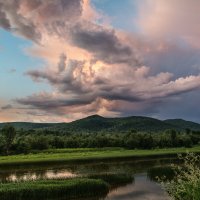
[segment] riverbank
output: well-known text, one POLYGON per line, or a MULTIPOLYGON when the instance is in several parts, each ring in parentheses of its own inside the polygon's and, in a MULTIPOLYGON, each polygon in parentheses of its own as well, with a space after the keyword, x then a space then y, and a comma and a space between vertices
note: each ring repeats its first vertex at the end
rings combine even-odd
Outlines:
POLYGON ((171 148, 165 149, 143 150, 130 150, 119 148, 89 149, 60 149, 54 150, 42 151, 39 153, 23 155, 1 156, 0 157, 0 166, 10 165, 23 164, 40 164, 62 162, 78 162, 91 161, 119 159, 134 158, 139 158, 164 156, 168 156, 179 154, 181 153, 192 152, 200 153, 200 146, 195 146, 197 147, 189 148, 171 148))

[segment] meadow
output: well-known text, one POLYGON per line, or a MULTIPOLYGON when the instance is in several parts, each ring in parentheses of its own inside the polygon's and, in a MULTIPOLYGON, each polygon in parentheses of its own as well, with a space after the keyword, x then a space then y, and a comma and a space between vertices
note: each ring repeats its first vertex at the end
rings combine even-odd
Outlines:
POLYGON ((27 164, 32 164, 61 162, 81 162, 88 161, 117 159, 136 158, 147 158, 159 156, 168 156, 174 155, 174 156, 180 153, 192 152, 196 152, 196 153, 200 152, 200 146, 194 146, 196 147, 188 148, 171 148, 163 149, 141 150, 129 150, 121 148, 99 148, 101 149, 96 148, 88 149, 90 148, 84 149, 54 149, 37 152, 28 154, 13 155, 5 156, 0 156, 0 165, 4 165, 27 164))

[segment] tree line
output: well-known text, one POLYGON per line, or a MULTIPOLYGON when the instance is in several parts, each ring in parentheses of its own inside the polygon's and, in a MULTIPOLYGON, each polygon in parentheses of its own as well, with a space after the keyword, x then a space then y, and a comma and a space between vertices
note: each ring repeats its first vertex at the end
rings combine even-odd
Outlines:
POLYGON ((28 153, 40 150, 50 149, 71 148, 92 148, 115 147, 122 147, 128 149, 152 149, 159 148, 182 147, 191 147, 200 143, 200 132, 196 131, 191 131, 189 128, 182 132, 178 132, 174 130, 168 130, 162 133, 147 133, 139 132, 132 130, 128 132, 122 133, 83 133, 77 134, 71 133, 65 134, 61 134, 55 131, 45 130, 31 130, 27 131, 22 129, 23 130, 17 130, 11 126, 5 126, 0 132, 0 155, 6 155, 13 154, 28 153))

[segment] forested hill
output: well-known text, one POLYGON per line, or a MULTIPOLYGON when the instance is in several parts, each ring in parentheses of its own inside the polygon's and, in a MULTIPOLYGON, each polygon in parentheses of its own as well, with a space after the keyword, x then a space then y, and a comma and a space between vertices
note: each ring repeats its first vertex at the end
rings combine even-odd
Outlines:
POLYGON ((52 127, 56 125, 55 123, 39 123, 23 122, 11 122, 7 123, 0 123, 0 129, 6 125, 11 125, 17 129, 23 129, 27 130, 36 129, 44 128, 48 128, 52 127))
MULTIPOLYGON (((93 115, 88 117, 68 123, 33 123, 21 122, 17 122, 7 123, 13 126, 17 129, 23 129, 27 130, 34 129, 45 129, 62 132, 76 133, 85 132, 123 132, 132 131, 137 130, 135 131, 154 132, 158 132, 163 131, 168 129, 183 130, 187 129, 196 130, 200 130, 200 124, 180 119, 171 119, 162 121, 157 119, 146 117, 137 116, 118 118, 108 118, 102 117, 98 115, 93 115)), ((7 124, 5 123, 0 123, 0 129, 7 124)))

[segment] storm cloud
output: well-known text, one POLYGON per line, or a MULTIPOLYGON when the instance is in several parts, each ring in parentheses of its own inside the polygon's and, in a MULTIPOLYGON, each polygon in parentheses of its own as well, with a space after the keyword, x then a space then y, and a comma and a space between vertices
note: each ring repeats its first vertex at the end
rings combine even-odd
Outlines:
POLYGON ((43 31, 47 31, 50 33, 58 32, 59 28, 63 24, 71 22, 75 20, 81 16, 82 8, 82 0, 51 0, 47 1, 35 0, 11 0, 3 1, 5 0, 0 0, 0 26, 5 29, 13 32, 26 38, 40 43, 43 35, 43 31))
MULTIPOLYGON (((196 26, 196 19, 200 18, 198 14, 193 14, 198 5, 197 1, 192 0, 192 5, 184 0, 184 5, 180 5, 182 9, 178 9, 180 0, 168 1, 154 1, 143 0, 144 4, 139 4, 137 23, 140 30, 133 32, 122 31, 112 26, 103 14, 97 11, 89 0, 0 0, 0 27, 17 35, 32 41, 32 46, 25 50, 26 54, 43 60, 42 64, 28 70, 24 74, 38 84, 43 82, 49 86, 49 91, 43 91, 14 99, 15 104, 25 113, 42 117, 49 112, 53 115, 52 119, 64 120, 60 116, 66 117, 70 120, 97 113, 107 116, 116 116, 136 114, 144 114, 161 117, 160 112, 164 112, 162 106, 180 102, 184 105, 182 98, 191 93, 197 93, 200 88, 200 65, 198 45, 194 45, 194 41, 198 41, 199 30, 196 26), (186 25, 182 23, 185 15, 183 10, 189 8, 190 14, 186 13, 186 25), (156 8, 165 8, 165 6, 169 9, 162 11, 163 18, 159 16, 160 11, 156 8), (181 23, 179 31, 179 23, 181 23)), ((9 104, 1 107, 2 111, 16 109, 9 104)))
POLYGON ((181 77, 173 80, 173 75, 169 73, 159 73, 153 76, 150 73, 150 69, 144 66, 139 68, 133 68, 129 66, 123 66, 123 72, 120 72, 121 66, 115 66, 115 71, 112 70, 109 65, 106 68, 105 66, 95 71, 95 66, 91 65, 89 67, 84 63, 77 63, 75 61, 69 60, 65 71, 55 73, 54 71, 29 71, 28 74, 34 81, 46 81, 52 85, 63 96, 60 99, 59 95, 53 96, 46 94, 47 98, 40 95, 35 95, 19 100, 18 103, 44 109, 51 107, 57 108, 61 106, 67 107, 74 105, 90 104, 98 99, 104 99, 111 102, 119 101, 132 102, 138 103, 138 102, 146 104, 147 101, 152 102, 159 101, 163 101, 167 98, 179 95, 191 91, 198 90, 200 87, 200 75, 194 76, 181 77), (72 67, 71 63, 75 63, 72 67))
POLYGON ((140 66, 141 64, 139 58, 137 58, 136 50, 132 47, 127 44, 123 43, 117 36, 114 30, 112 30, 106 29, 100 26, 92 24, 88 24, 83 26, 79 25, 73 28, 72 31, 71 35, 73 44, 90 52, 91 53, 93 53, 95 58, 99 60, 103 60, 105 62, 109 64, 124 63, 134 66, 140 66))

